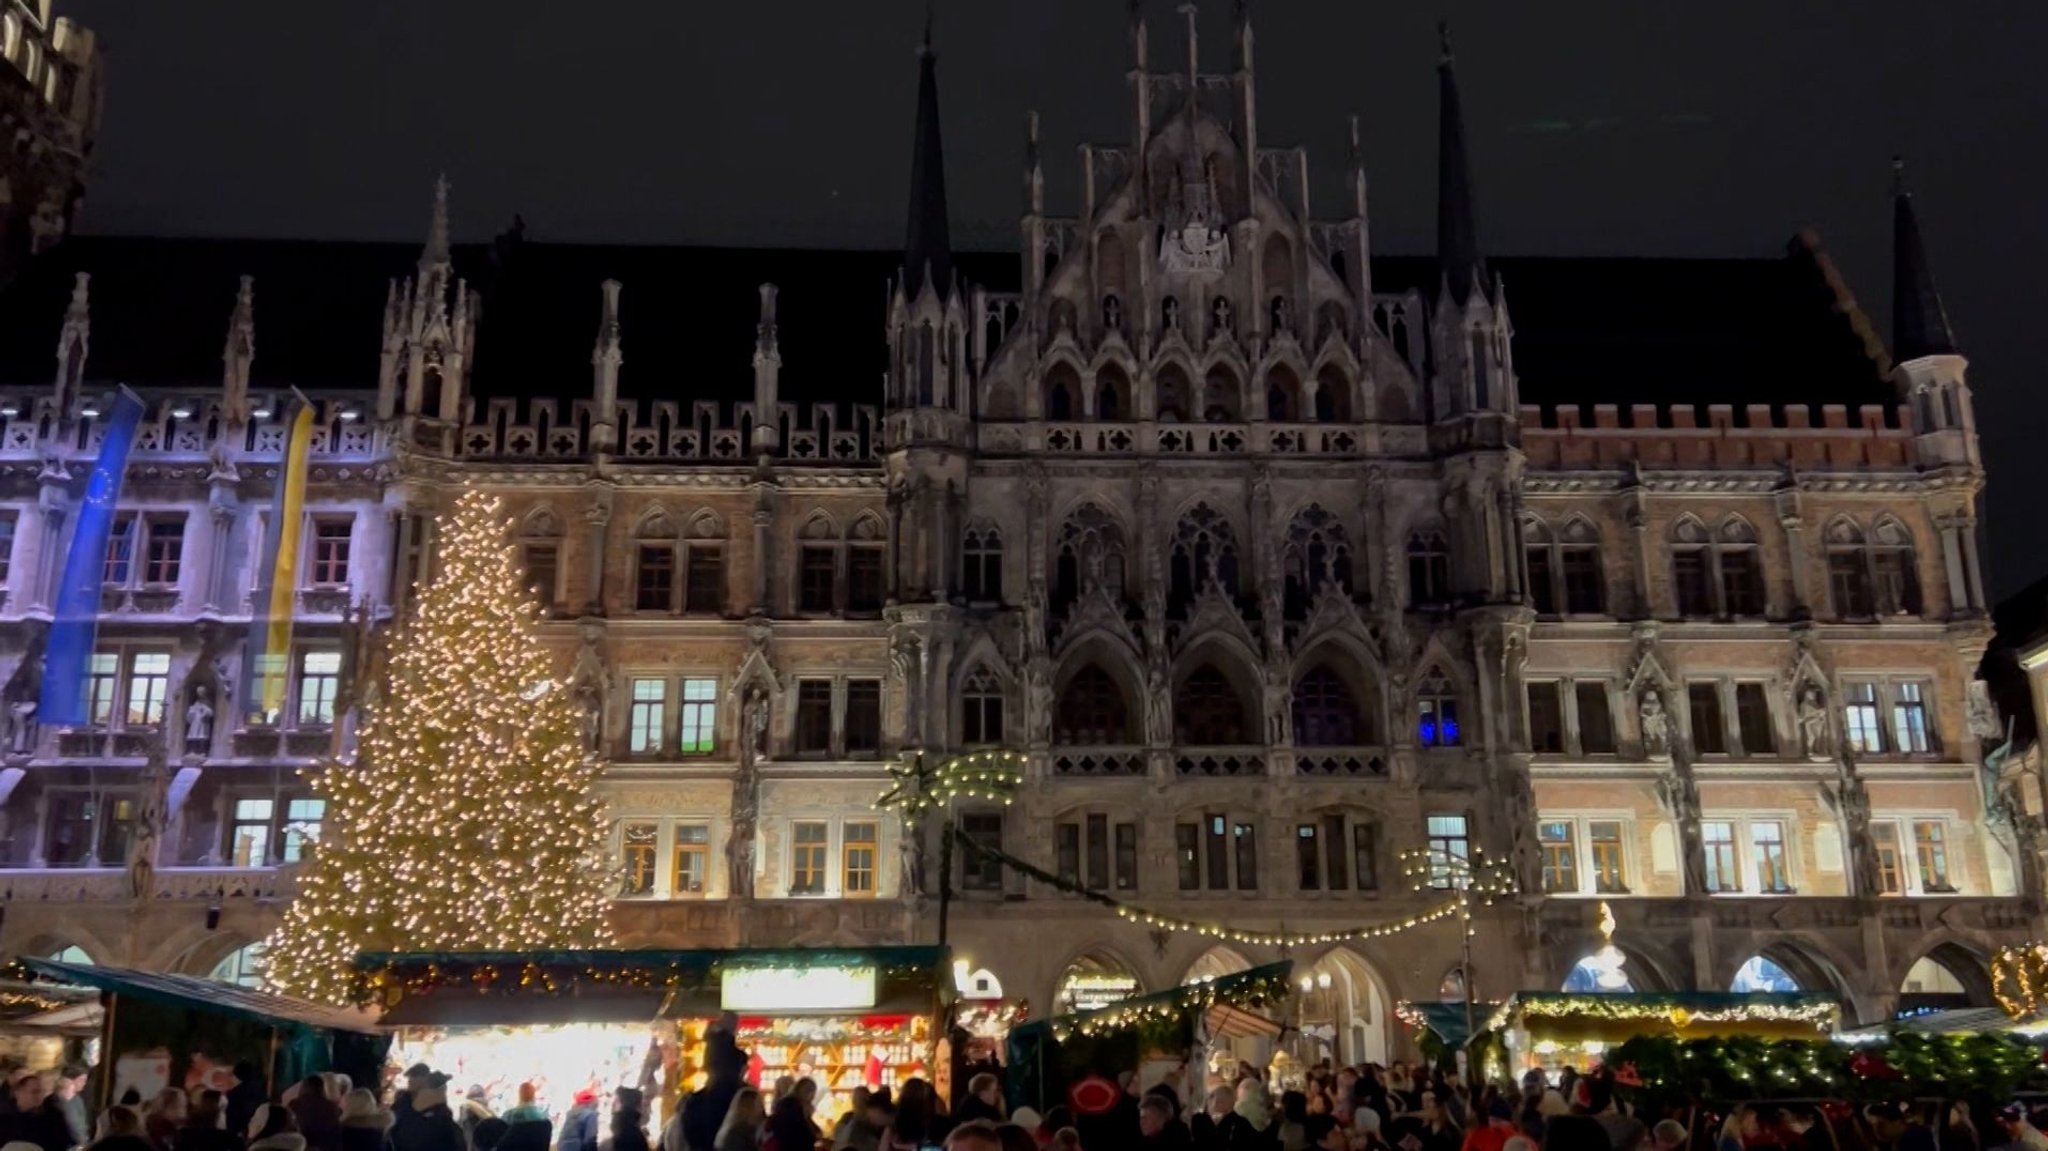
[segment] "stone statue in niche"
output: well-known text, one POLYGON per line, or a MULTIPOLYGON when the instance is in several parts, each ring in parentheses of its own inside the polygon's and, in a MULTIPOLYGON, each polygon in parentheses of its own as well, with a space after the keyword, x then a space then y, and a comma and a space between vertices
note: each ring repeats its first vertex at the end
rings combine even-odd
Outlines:
POLYGON ((1103 325, 1106 332, 1121 332, 1123 325, 1123 304, 1119 297, 1113 295, 1105 296, 1103 304, 1103 325))
POLYGON ((132 894, 136 900, 148 900, 154 893, 154 876, 160 844, 167 821, 170 775, 167 761, 168 755, 164 738, 150 739, 140 797, 141 801, 133 824, 131 849, 128 864, 132 894))
POLYGON ((757 686, 748 693, 742 715, 742 759, 755 762, 764 762, 769 759, 767 737, 770 718, 770 705, 766 693, 757 686))
POLYGON ((731 896, 736 899, 752 898, 754 892, 756 839, 758 827, 758 781, 751 759, 744 757, 734 781, 731 804, 731 830, 727 845, 727 861, 731 896))
POLYGON ((1164 746, 1172 742, 1171 719, 1171 699, 1169 679, 1163 654, 1151 660, 1147 672, 1145 710, 1147 721, 1147 742, 1154 746, 1164 746))
POLYGON ((901 825, 899 847, 902 895, 916 898, 925 894, 925 854, 922 819, 906 818, 901 825))
POLYGON ((600 755, 602 748, 604 703, 601 689, 594 679, 585 679, 576 687, 576 698, 581 711, 582 733, 586 752, 592 755, 600 755))
POLYGON ((1268 738, 1273 745, 1285 744, 1291 741, 1291 685, 1287 667, 1278 665, 1266 668, 1264 685, 1265 707, 1269 729, 1268 738))
POLYGON ((1232 307, 1229 298, 1218 296, 1212 304, 1210 335, 1212 339, 1234 336, 1234 320, 1232 307))
POLYGON ((1653 758, 1667 758, 1670 754, 1669 718, 1665 711, 1659 690, 1652 688, 1645 692, 1639 705, 1639 717, 1644 754, 1653 758))
POLYGON ((1162 330, 1167 331, 1175 331, 1179 329, 1180 307, 1178 299, 1172 296, 1167 296, 1162 303, 1161 310, 1162 330))
POLYGON ((216 712, 211 699, 211 689, 206 683, 200 683, 194 687, 191 701, 185 710, 184 743, 184 753, 188 755, 206 755, 211 749, 216 712))
POLYGON ((1275 296, 1272 301, 1270 310, 1271 330, 1274 335, 1292 332, 1293 318, 1290 298, 1284 294, 1275 296))
POLYGON ((1816 686, 1808 685, 1802 689, 1796 709, 1796 717, 1802 754, 1812 760, 1822 760, 1828 757, 1830 749, 1828 712, 1816 686))
POLYGON ((36 716, 38 701, 32 698, 13 700, 8 706, 9 741, 8 748, 11 755, 27 755, 32 753, 35 745, 38 726, 36 716))

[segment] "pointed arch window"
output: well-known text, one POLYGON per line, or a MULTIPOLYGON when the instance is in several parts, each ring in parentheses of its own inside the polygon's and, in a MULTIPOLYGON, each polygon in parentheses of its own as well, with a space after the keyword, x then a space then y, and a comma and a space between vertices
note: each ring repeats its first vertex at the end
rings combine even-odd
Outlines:
POLYGON ((1457 695, 1453 685, 1441 671, 1433 670, 1421 680, 1416 692, 1416 716, 1418 741, 1422 747, 1454 747, 1463 743, 1457 695))
POLYGON ((1124 744, 1132 742, 1129 708, 1122 689, 1108 673, 1096 665, 1091 664, 1076 672, 1062 691, 1055 709, 1055 736, 1060 743, 1078 745, 1124 744))
POLYGON ((966 746, 996 745, 1003 743, 1005 728, 1005 699, 1000 681, 985 668, 977 668, 963 684, 961 695, 961 743, 966 746))
POLYGON ((1081 394, 1081 382, 1077 372, 1069 364, 1060 363, 1053 366, 1045 375, 1046 418, 1050 420, 1072 420, 1078 408, 1081 394))
POLYGON ((1293 422, 1307 418, 1303 408, 1301 382, 1292 370, 1283 364, 1276 364, 1267 372, 1267 420, 1274 422, 1293 422))
POLYGON ((1353 420, 1352 383, 1335 364, 1324 367, 1316 376, 1315 417, 1318 422, 1330 422, 1347 423, 1353 420))
POLYGON ((1184 514, 1177 526, 1170 554, 1169 587, 1169 613, 1182 619, 1196 597, 1211 589, 1234 601, 1240 593, 1237 543, 1232 527, 1222 515, 1204 503, 1184 514))
POLYGON ((969 602, 996 604, 1003 601, 1002 558, 1002 542, 999 530, 992 525, 978 525, 963 532, 962 591, 969 602))
POLYGON ((1600 556, 1600 544, 1597 529, 1583 517, 1572 517, 1561 533, 1555 533, 1542 521, 1531 516, 1523 526, 1530 602, 1539 615, 1598 615, 1605 610, 1605 579, 1600 556))
POLYGON ((1091 503, 1078 508, 1062 526, 1054 557, 1052 605, 1055 612, 1063 612, 1082 597, 1101 587, 1120 599, 1125 589, 1126 550, 1123 533, 1117 522, 1099 506, 1091 503))
POLYGON ((1921 609, 1912 538, 1904 526, 1887 516, 1867 538, 1859 526, 1845 518, 1833 522, 1825 533, 1830 592, 1835 615, 1843 619, 1864 619, 1880 615, 1918 615, 1921 609))
POLYGON ((1133 414, 1130 398, 1129 378, 1122 368, 1113 363, 1104 365, 1096 374, 1095 409, 1096 419, 1104 421, 1129 420, 1133 414))
POLYGON ((1731 517, 1711 535, 1700 521, 1688 514, 1674 525, 1671 546, 1673 592, 1678 615, 1689 618, 1762 616, 1765 611, 1765 584, 1755 529, 1738 517, 1731 517))
POLYGON ((635 609, 642 612, 673 613, 676 609, 677 580, 676 576, 678 540, 674 529, 665 515, 656 513, 643 520, 636 534, 635 609))
POLYGON ((1889 518, 1878 521, 1873 535, 1871 558, 1876 604, 1880 613, 1894 615, 1919 615, 1923 611, 1913 536, 1903 524, 1889 518))
POLYGON ((1187 377, 1178 365, 1168 364, 1158 370, 1155 376, 1156 402, 1156 419, 1162 422, 1181 422, 1188 420, 1189 402, 1191 388, 1187 377))
POLYGON ((684 550, 684 580, 682 609, 686 614, 714 616, 723 614, 727 606, 725 531, 722 521, 713 512, 705 511, 692 518, 684 550))
POLYGON ((1233 685, 1214 665, 1204 664, 1191 673, 1176 693, 1173 705, 1179 743, 1200 746, 1241 745, 1251 741, 1243 702, 1233 685))
POLYGON ((1411 533, 1407 545, 1409 604, 1417 608, 1448 606, 1451 599, 1450 556, 1448 545, 1443 534, 1435 528, 1424 528, 1411 533))
POLYGON ((560 582, 562 533, 560 523, 548 508, 540 508, 527 518, 520 533, 519 554, 526 587, 534 593, 543 609, 551 609, 560 602, 561 594, 560 582))
POLYGON ((1376 744, 1378 739, 1370 703, 1363 703, 1351 684, 1334 669, 1325 664, 1310 669, 1295 686, 1293 694, 1293 732, 1295 745, 1305 747, 1350 747, 1376 744))
POLYGON ((1296 515, 1290 525, 1283 555, 1283 609, 1287 619, 1304 620, 1316 600, 1327 587, 1347 596, 1351 594, 1353 577, 1351 549, 1347 535, 1337 519, 1320 506, 1312 504, 1296 515))

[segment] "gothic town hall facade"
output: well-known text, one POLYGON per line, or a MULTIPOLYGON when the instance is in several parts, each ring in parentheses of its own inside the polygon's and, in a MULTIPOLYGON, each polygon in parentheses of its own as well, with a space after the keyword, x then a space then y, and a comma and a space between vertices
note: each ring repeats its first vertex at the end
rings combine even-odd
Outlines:
MULTIPOLYGON (((2040 822, 1980 767, 2000 727, 1973 676, 1989 634, 1975 508, 1983 481, 1970 393, 1906 192, 1897 192, 1893 321, 1887 344, 1810 232, 1771 260, 1489 260, 1450 53, 1439 62, 1438 245, 1430 258, 1375 256, 1368 227, 1367 146, 1354 127, 1342 203, 1310 205, 1307 154, 1260 138, 1249 17, 1163 67, 1141 17, 1130 24, 1129 140, 1084 147, 1076 216, 1050 216, 1032 118, 1018 257, 956 252, 950 244, 935 54, 921 55, 903 252, 866 254, 582 247, 503 237, 451 246, 445 183, 422 251, 381 245, 75 238, 44 257, 1 297, 0 394, 1 949, 246 979, 322 818, 298 770, 347 749, 364 632, 392 618, 434 558, 437 514, 465 484, 497 492, 608 771, 623 943, 670 948, 931 942, 942 852, 872 805, 903 750, 1016 749, 1028 760, 1017 803, 948 810, 965 836, 1145 911, 1253 932, 1342 933, 1412 919, 1466 879, 1456 860, 1498 860, 1520 892, 1479 914, 1469 971, 1455 920, 1293 950, 1315 1034, 1347 1060, 1401 1055, 1397 1001, 1576 986, 1607 902, 1633 988, 1832 991, 1866 1023, 1921 1002, 1987 1002, 1991 953, 2040 930, 2040 822), (32 709, 64 537, 114 384, 131 383, 150 401, 107 565, 88 728, 39 726, 32 709), (287 705, 266 715, 233 704, 292 387, 318 403, 287 705), (167 787, 161 834, 137 833, 149 787, 167 787)), ((1274 960, 1278 948, 1144 926, 986 858, 952 853, 948 943, 1040 1014, 1274 960)))

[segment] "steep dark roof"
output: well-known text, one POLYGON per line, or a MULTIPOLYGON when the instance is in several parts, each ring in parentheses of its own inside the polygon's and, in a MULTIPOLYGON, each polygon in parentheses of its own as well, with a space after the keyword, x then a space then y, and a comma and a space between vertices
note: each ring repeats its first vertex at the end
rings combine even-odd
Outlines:
POLYGON ((929 14, 920 51, 920 67, 904 260, 904 286, 906 297, 915 298, 927 276, 942 295, 952 287, 953 272, 935 58, 929 14))
POLYGON ((1911 195, 1902 184, 1895 192, 1894 239, 1893 328, 1897 359, 1902 363, 1927 356, 1955 354, 1957 349, 1944 306, 1934 280, 1911 195))
POLYGON ((1479 249, 1470 168, 1460 99, 1447 27, 1442 30, 1443 52, 1439 62, 1440 98, 1437 252, 1451 296, 1462 304, 1469 296, 1476 278, 1482 290, 1486 290, 1486 269, 1479 249))
MULTIPOLYGON (((900 252, 604 246, 525 243, 456 246, 455 267, 485 299, 475 370, 477 395, 588 396, 603 279, 622 281, 623 395, 694 400, 750 396, 759 283, 776 282, 785 399, 879 402, 886 359, 885 304, 900 252)), ((1895 397, 1809 251, 1782 258, 1738 260, 1501 258, 1490 265, 1505 284, 1524 403, 1886 403, 1895 397)), ((91 382, 216 388, 238 277, 255 275, 256 385, 367 388, 374 384, 388 280, 411 274, 419 254, 416 245, 86 237, 67 241, 0 295, 0 386, 47 388, 74 271, 92 273, 91 382)), ((1435 295, 1440 273, 1432 257, 1383 257, 1373 260, 1377 290, 1435 295)), ((999 291, 1015 290, 1020 268, 1012 253, 956 253, 960 278, 999 291)))

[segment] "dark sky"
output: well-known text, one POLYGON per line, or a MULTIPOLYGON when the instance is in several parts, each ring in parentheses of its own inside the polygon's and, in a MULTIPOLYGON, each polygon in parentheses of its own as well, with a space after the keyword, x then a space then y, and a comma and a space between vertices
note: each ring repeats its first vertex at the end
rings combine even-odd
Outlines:
MULTIPOLYGON (((1771 256, 1801 225, 1817 227, 1865 306, 1889 328, 1889 156, 1906 153, 1938 276, 1972 373, 1992 479, 1989 515, 1995 584, 2007 592, 2048 571, 2048 544, 2025 461, 2048 429, 2048 400, 2034 368, 2048 352, 2038 273, 2048 261, 2048 81, 2041 77, 2048 8, 2037 0, 1717 0, 1711 3, 1569 0, 1404 4, 1341 0, 1256 0, 1261 142, 1309 146, 1320 201, 1335 215, 1347 114, 1363 114, 1378 250, 1427 253, 1433 238, 1436 18, 1452 19, 1474 157, 1482 244, 1497 255, 1771 256)), ((521 211, 535 239, 875 247, 901 242, 920 0, 361 0, 338 6, 258 0, 60 0, 59 9, 100 32, 110 64, 109 102, 84 226, 105 233, 408 239, 421 235, 434 173, 454 181, 457 239, 484 239, 521 211)), ((1123 0, 938 0, 940 70, 956 241, 964 248, 1014 244, 1024 111, 1041 111, 1053 212, 1074 210, 1077 141, 1127 135, 1123 0)), ((1185 58, 1179 16, 1152 0, 1154 65, 1185 58)), ((1227 2, 1205 0, 1205 64, 1226 65, 1227 2)), ((1728 299, 1727 323, 1743 324, 1744 300, 1728 299)), ((1643 400, 1656 399, 1655 368, 1645 366, 1643 400)))

